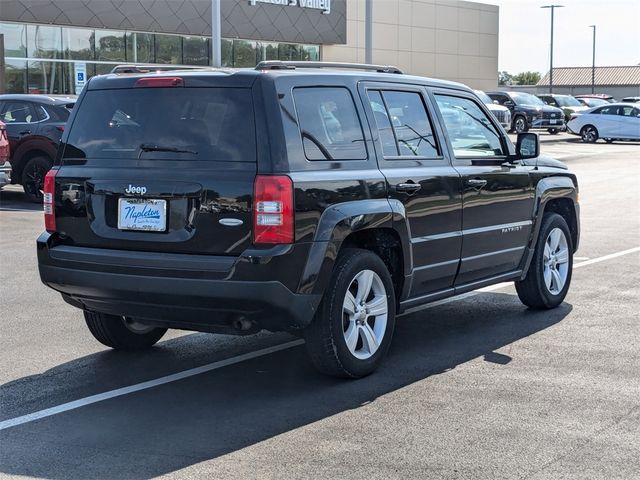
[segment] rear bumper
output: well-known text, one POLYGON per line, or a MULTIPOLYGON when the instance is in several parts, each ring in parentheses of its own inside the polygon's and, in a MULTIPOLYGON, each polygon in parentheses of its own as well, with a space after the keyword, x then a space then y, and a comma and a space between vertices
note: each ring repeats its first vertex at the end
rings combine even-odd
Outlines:
POLYGON ((224 257, 123 251, 54 245, 49 234, 43 234, 38 240, 38 260, 41 279, 44 284, 63 294, 65 300, 76 307, 111 314, 134 317, 155 325, 191 330, 239 334, 252 333, 261 329, 294 331, 303 328, 310 323, 320 301, 320 296, 295 293, 278 279, 278 271, 273 271, 268 279, 264 272, 278 263, 272 257, 283 256, 292 264, 308 249, 298 245, 265 251, 266 255, 259 258, 254 257, 224 257), (252 268, 258 278, 265 278, 257 282, 244 279, 252 268))

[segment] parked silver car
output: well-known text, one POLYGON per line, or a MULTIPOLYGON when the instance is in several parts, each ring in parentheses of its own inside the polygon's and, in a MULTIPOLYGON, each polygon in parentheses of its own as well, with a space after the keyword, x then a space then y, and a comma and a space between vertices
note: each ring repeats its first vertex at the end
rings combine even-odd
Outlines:
POLYGON ((473 90, 480 99, 488 108, 505 129, 509 130, 511 127, 511 113, 508 108, 498 104, 493 101, 484 91, 478 90, 473 90))

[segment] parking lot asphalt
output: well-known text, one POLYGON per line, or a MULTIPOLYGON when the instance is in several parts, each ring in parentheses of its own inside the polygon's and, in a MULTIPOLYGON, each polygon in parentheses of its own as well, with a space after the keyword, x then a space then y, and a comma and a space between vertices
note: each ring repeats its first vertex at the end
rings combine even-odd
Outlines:
POLYGON ((542 153, 564 159, 580 178, 582 238, 571 289, 564 304, 552 311, 528 311, 519 301, 511 284, 481 291, 399 318, 390 354, 378 373, 358 381, 335 380, 317 374, 305 357, 304 347, 290 335, 264 333, 246 338, 173 331, 150 352, 133 354, 110 351, 96 342, 85 327, 81 313, 39 282, 34 241, 42 229, 41 207, 25 203, 19 189, 11 186, 0 194, 0 268, 2 291, 0 390, 0 476, 64 479, 113 478, 304 478, 625 479, 640 478, 640 271, 640 144, 581 144, 572 137, 543 135, 542 153), (136 385, 150 381, 147 387, 97 402, 90 396, 136 385), (209 367, 178 380, 156 381, 203 365, 209 367), (262 349, 285 344, 287 348, 263 354, 262 349), (40 419, 31 420, 24 415, 46 411, 40 419), (11 421, 22 418, 24 423, 12 426, 11 421))

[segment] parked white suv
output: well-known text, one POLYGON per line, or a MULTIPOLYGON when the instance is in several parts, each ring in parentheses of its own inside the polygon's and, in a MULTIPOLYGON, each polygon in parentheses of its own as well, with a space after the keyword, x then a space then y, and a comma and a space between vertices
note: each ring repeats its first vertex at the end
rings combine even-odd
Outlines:
POLYGON ((473 90, 480 99, 487 107, 505 129, 509 130, 511 127, 511 113, 508 108, 498 104, 489 97, 484 91, 478 90, 473 90))

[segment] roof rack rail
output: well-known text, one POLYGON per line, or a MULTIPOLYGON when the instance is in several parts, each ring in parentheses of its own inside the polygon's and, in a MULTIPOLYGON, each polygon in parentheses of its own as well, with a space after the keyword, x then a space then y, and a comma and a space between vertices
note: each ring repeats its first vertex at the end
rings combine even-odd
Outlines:
POLYGON ((185 70, 195 70, 197 69, 210 68, 205 66, 191 66, 164 64, 121 64, 123 65, 118 65, 113 68, 110 73, 145 73, 166 71, 185 70))
POLYGON ((345 69, 349 69, 371 71, 382 73, 404 74, 398 67, 387 65, 381 65, 354 63, 331 62, 311 61, 275 61, 260 61, 255 68, 257 70, 293 70, 297 68, 322 68, 345 69))

